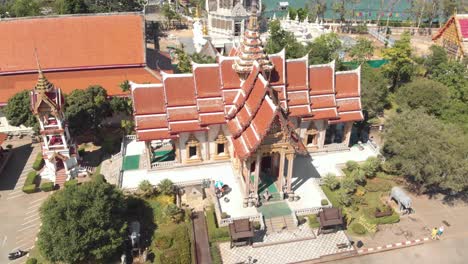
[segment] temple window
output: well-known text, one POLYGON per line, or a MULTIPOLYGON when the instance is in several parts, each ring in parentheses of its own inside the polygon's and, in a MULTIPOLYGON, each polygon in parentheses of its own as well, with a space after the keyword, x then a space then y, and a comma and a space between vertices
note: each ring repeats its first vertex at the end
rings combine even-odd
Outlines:
POLYGON ((304 142, 306 146, 313 145, 317 145, 318 140, 319 132, 316 128, 314 122, 312 121, 307 131, 306 130, 305 142, 304 142))
POLYGON ((216 151, 215 155, 215 159, 220 159, 229 158, 229 155, 227 147, 228 140, 227 139, 222 132, 221 130, 215 141, 216 147, 215 151, 216 151))
POLYGON ((188 139, 186 143, 187 161, 201 161, 201 147, 200 143, 196 137, 192 134, 191 134, 188 139))

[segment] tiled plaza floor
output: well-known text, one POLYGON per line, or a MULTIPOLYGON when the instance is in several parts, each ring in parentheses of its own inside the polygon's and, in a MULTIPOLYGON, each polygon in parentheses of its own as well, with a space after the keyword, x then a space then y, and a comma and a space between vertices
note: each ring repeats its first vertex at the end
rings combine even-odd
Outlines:
POLYGON ((266 234, 265 230, 262 230, 255 232, 255 236, 253 240, 254 247, 259 247, 273 243, 279 243, 283 242, 310 239, 315 239, 316 237, 317 230, 311 230, 307 223, 300 226, 294 231, 285 231, 274 233, 266 234))
POLYGON ((309 260, 318 258, 321 256, 345 252, 355 250, 351 248, 338 249, 336 245, 342 243, 348 243, 348 239, 343 231, 339 231, 335 233, 320 235, 315 239, 301 241, 295 242, 255 248, 250 246, 238 247, 230 249, 230 243, 221 243, 219 246, 223 261, 226 264, 233 264, 245 261, 247 260, 249 256, 259 264, 283 264, 309 260))

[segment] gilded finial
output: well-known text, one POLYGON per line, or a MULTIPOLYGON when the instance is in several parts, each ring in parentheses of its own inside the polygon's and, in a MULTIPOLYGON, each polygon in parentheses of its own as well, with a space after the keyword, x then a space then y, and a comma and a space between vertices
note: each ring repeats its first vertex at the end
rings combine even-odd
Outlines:
POLYGON ((206 36, 208 35, 208 28, 206 22, 203 22, 203 26, 202 31, 203 35, 206 36))
POLYGON ((52 83, 49 82, 43 73, 42 68, 41 68, 37 52, 37 49, 35 48, 34 52, 38 70, 38 80, 36 84, 35 89, 41 92, 47 92, 51 91, 54 87, 52 83))

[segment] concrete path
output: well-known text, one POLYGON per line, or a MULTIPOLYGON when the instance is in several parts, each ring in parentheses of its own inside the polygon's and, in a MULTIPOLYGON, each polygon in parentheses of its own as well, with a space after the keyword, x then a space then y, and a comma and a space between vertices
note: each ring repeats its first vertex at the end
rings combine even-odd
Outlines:
POLYGON ((39 209, 43 201, 48 197, 49 193, 40 192, 32 194, 26 194, 21 191, 28 172, 32 170, 32 165, 37 153, 40 149, 39 145, 31 146, 31 141, 26 139, 6 142, 13 145, 13 155, 10 160, 5 169, 0 175, 0 215, 2 215, 2 219, 0 223, 0 263, 22 263, 26 261, 26 256, 14 261, 9 262, 7 258, 9 252, 19 248, 23 250, 28 250, 35 245, 36 236, 40 226, 40 222, 39 209))
POLYGON ((205 217, 204 212, 193 212, 193 226, 195 241, 196 258, 198 264, 211 264, 212 262, 210 252, 209 244, 208 235, 205 217))
POLYGON ((443 263, 458 264, 463 264, 467 263, 468 257, 468 236, 465 234, 456 238, 442 239, 441 241, 429 242, 422 245, 409 247, 402 249, 398 249, 375 254, 368 255, 340 260, 333 261, 334 264, 383 264, 394 263, 417 264, 421 263, 428 264, 439 264, 443 263))

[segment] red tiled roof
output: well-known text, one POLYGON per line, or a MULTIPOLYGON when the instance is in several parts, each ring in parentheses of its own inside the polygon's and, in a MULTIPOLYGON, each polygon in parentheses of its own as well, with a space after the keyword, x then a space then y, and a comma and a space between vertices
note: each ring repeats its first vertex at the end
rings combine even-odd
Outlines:
MULTIPOLYGON (((155 139, 172 138, 181 132, 206 130, 207 126, 226 123, 231 135, 237 157, 249 156, 263 140, 275 117, 279 118, 281 124, 291 130, 291 138, 297 137, 294 133, 294 125, 286 120, 285 110, 293 117, 300 117, 306 120, 332 120, 329 122, 343 122, 357 120, 362 120, 360 97, 359 70, 335 73, 333 63, 308 67, 306 58, 286 61, 283 54, 271 56, 276 65, 284 65, 284 80, 286 87, 279 78, 276 86, 272 86, 258 70, 258 65, 254 64, 252 72, 242 84, 236 72, 232 68, 234 58, 220 57, 220 63, 216 65, 195 65, 193 74, 180 74, 164 75, 162 85, 133 85, 133 98, 136 111, 136 127, 139 140, 155 139), (277 94, 280 106, 276 105, 271 97, 273 93, 277 94), (163 120, 167 120, 166 127, 168 131, 156 130, 165 124, 163 120), (149 94, 144 90, 154 90, 154 95, 149 94), (151 115, 161 113, 157 118, 151 115)), ((296 147, 301 148, 301 140, 297 139, 296 147)))
POLYGON ((0 145, 4 143, 3 142, 7 139, 7 134, 3 133, 0 133, 0 145))
MULTIPOLYGON (((57 87, 61 88, 63 93, 68 94, 77 89, 85 89, 92 85, 100 85, 107 90, 108 95, 112 96, 127 95, 121 89, 119 85, 126 80, 132 81, 138 83, 158 83, 160 82, 153 71, 140 67, 135 68, 106 69, 92 70, 69 71, 59 72, 51 72, 45 73, 47 79, 57 87)), ((0 103, 6 103, 8 99, 17 93, 23 90, 29 90, 35 87, 38 77, 37 72, 33 73, 23 74, 5 75, 0 77, 0 103)))
POLYGON ((459 24, 460 28, 460 31, 463 38, 468 38, 468 18, 463 18, 465 19, 458 19, 459 24))
POLYGON ((359 85, 360 79, 357 73, 355 72, 341 72, 341 73, 335 75, 336 81, 336 97, 337 99, 341 98, 354 97, 358 97, 360 96, 359 85))
POLYGON ((0 21, 0 32, 2 32, 2 40, 0 44, 0 75, 9 72, 36 72, 37 66, 34 53, 36 49, 42 68, 46 71, 50 69, 81 69, 115 67, 142 66, 145 64, 144 49, 144 37, 143 33, 144 19, 141 14, 127 14, 84 15, 13 19, 0 21))

